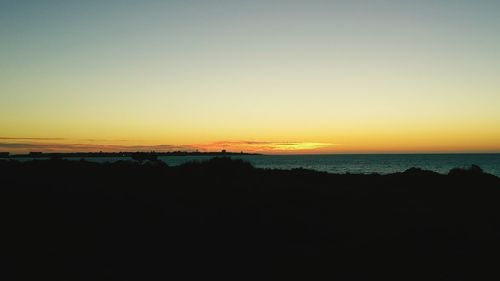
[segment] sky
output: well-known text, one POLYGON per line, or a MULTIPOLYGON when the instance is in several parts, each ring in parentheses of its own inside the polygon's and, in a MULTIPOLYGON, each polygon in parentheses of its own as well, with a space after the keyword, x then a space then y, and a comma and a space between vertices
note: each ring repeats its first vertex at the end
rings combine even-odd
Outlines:
POLYGON ((0 0, 0 151, 23 153, 30 151, 63 151, 190 150, 213 151, 222 150, 270 153, 356 153, 500 152, 500 0, 426 0, 418 1, 348 0, 344 1, 310 0, 252 0, 113 1, 39 0, 0 0))

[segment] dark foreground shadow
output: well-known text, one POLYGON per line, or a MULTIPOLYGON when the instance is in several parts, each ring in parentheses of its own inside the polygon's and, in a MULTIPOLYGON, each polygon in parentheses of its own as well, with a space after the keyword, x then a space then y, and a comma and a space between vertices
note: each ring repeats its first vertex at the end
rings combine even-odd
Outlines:
POLYGON ((467 170, 455 169, 446 175, 415 169, 391 175, 337 175, 300 169, 287 171, 254 169, 249 163, 225 158, 217 158, 207 162, 187 164, 179 167, 170 167, 156 161, 144 163, 122 162, 101 164, 78 161, 53 160, 24 162, 0 161, 0 192, 2 247, 0 252, 3 280, 170 280, 189 279, 274 280, 291 279, 316 280, 320 279, 363 280, 379 278, 398 280, 498 280, 498 258, 500 247, 500 178, 483 173, 477 166, 467 170))

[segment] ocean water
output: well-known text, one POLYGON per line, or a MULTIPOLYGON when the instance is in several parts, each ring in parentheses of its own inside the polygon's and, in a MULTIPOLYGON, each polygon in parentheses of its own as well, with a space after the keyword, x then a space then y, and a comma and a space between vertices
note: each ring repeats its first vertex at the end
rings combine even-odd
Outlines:
MULTIPOLYGON (((334 173, 374 173, 385 174, 404 171, 412 167, 416 167, 441 173, 446 173, 453 168, 467 168, 474 164, 480 166, 485 172, 493 174, 500 177, 500 154, 383 154, 358 154, 354 155, 242 155, 232 156, 232 158, 242 159, 247 161, 259 168, 282 169, 304 168, 334 173)), ((169 165, 174 166, 193 161, 202 161, 210 159, 212 156, 165 156, 158 158, 169 165)), ((107 161, 111 162, 119 160, 132 160, 131 158, 125 157, 116 158, 102 157, 87 158, 88 161, 103 162, 107 161)), ((81 158, 77 158, 73 160, 78 160, 81 158)))
MULTIPOLYGON (((241 155, 231 157, 245 160, 259 168, 284 169, 303 168, 334 173, 375 173, 386 174, 404 171, 410 168, 415 167, 447 174, 452 168, 467 168, 474 164, 480 166, 485 172, 500 176, 500 154, 387 154, 383 155, 379 154, 371 154, 363 155, 357 154, 355 155, 241 155)), ((206 156, 168 156, 159 158, 170 165, 179 165, 186 162, 193 161, 201 161, 211 158, 206 156)))

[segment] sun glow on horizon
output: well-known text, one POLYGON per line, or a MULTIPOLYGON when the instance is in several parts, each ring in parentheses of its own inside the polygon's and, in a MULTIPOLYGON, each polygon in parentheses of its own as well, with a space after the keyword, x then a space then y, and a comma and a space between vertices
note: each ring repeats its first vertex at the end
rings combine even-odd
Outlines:
POLYGON ((124 140, 118 142, 88 139, 89 140, 70 140, 62 138, 22 138, 0 137, 0 151, 8 151, 17 154, 25 154, 31 152, 100 152, 116 152, 149 151, 164 152, 181 151, 192 152, 196 151, 207 152, 215 152, 224 150, 232 152, 259 153, 279 154, 286 153, 295 153, 300 152, 304 153, 316 151, 334 146, 336 144, 323 143, 301 142, 268 142, 246 141, 224 141, 202 144, 187 144, 183 145, 161 144, 133 144, 124 140))

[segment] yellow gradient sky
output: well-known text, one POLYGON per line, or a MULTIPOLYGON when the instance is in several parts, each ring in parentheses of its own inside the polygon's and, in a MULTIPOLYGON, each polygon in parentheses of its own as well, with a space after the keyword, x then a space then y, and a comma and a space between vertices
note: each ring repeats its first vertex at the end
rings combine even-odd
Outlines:
POLYGON ((31 151, 220 150, 281 153, 500 152, 500 5, 499 1, 430 1, 326 1, 322 0, 300 1, 259 0, 255 1, 0 1, 0 151, 19 153, 31 151))

